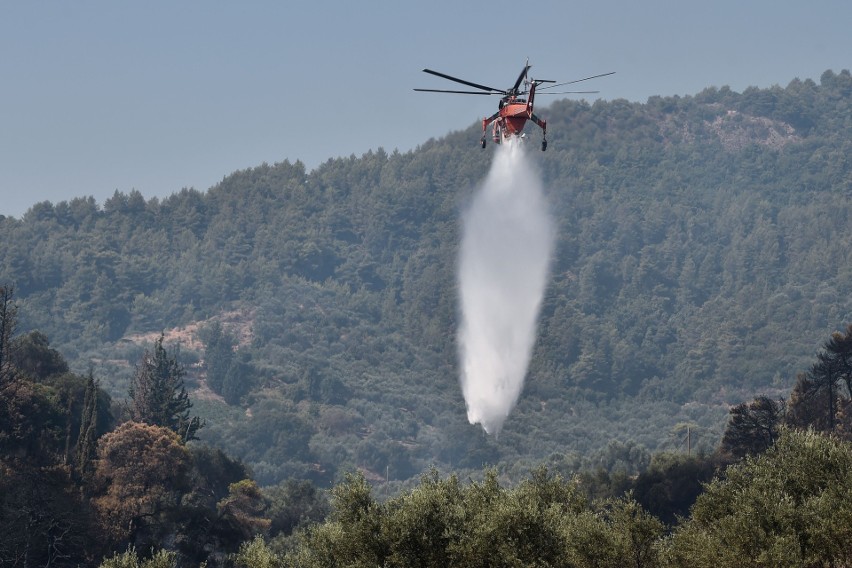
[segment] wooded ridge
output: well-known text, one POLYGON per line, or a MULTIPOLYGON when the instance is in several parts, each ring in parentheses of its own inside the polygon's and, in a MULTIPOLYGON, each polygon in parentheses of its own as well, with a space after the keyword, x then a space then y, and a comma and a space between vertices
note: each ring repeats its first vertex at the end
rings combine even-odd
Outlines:
POLYGON ((535 155, 558 227, 557 246, 529 377, 519 403, 497 441, 467 424, 457 380, 455 275, 460 213, 488 169, 492 153, 478 149, 476 125, 403 154, 379 149, 362 156, 330 160, 309 173, 300 162, 268 164, 232 173, 206 192, 186 188, 163 200, 118 191, 101 205, 86 197, 36 204, 20 219, 0 218, 0 281, 15 286, 21 333, 39 329, 76 373, 92 372, 114 400, 123 400, 138 359, 163 331, 178 333, 166 346, 177 346, 195 411, 208 423, 197 435, 249 464, 261 485, 301 476, 326 485, 352 466, 377 479, 408 480, 429 467, 471 472, 491 463, 517 479, 543 460, 579 467, 590 464, 637 469, 657 450, 685 448, 688 429, 692 449, 712 450, 721 438, 729 407, 760 394, 785 397, 826 336, 852 321, 852 225, 851 220, 852 76, 826 70, 819 82, 794 80, 786 86, 736 92, 712 87, 690 97, 653 97, 645 103, 560 100, 547 109, 550 149, 535 155))

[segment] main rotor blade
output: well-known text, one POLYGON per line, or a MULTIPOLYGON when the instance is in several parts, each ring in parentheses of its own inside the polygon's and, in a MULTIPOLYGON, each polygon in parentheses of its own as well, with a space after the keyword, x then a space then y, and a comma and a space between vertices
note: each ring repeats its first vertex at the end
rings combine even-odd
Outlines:
POLYGON ((550 85, 546 87, 543 86, 541 90, 553 88, 566 85, 573 84, 585 81, 596 78, 607 76, 615 74, 615 72, 609 72, 607 73, 601 74, 567 82, 550 85))
POLYGON ((463 94, 482 95, 486 95, 503 94, 501 93, 496 93, 476 91, 470 91, 448 90, 430 89, 414 88, 413 91, 428 92, 446 93, 463 94))
POLYGON ((537 92, 536 95, 550 95, 571 94, 591 94, 600 93, 600 91, 565 91, 561 92, 537 92))
POLYGON ((506 91, 478 84, 461 79, 442 73, 428 69, 423 69, 424 72, 440 77, 462 84, 486 91, 493 91, 494 93, 507 94, 506 91))
POLYGON ((526 76, 528 71, 531 66, 527 63, 521 72, 516 81, 510 92, 517 93, 520 85, 523 80, 526 76))

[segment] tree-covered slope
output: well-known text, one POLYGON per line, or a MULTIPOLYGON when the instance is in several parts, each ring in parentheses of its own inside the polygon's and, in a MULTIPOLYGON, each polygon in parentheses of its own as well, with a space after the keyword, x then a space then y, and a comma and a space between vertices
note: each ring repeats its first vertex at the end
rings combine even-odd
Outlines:
POLYGON ((543 110, 551 134, 547 153, 534 152, 558 228, 556 253, 540 323, 539 337, 524 394, 497 441, 467 424, 457 380, 455 271, 460 213, 489 168, 491 151, 479 151, 476 125, 403 154, 378 150, 357 158, 330 160, 312 171, 286 161, 233 173, 205 193, 187 188, 161 201, 118 192, 102 205, 87 197, 34 205, 22 219, 0 219, 0 281, 15 284, 22 329, 40 329, 79 371, 93 362, 103 385, 121 399, 142 347, 135 338, 173 328, 187 330, 183 350, 200 388, 195 403, 209 423, 199 434, 249 462, 262 483, 295 474, 330 480, 343 467, 360 467, 384 478, 407 479, 429 464, 465 468, 500 462, 508 473, 541 460, 569 468, 584 460, 605 466, 644 459, 641 445, 653 449, 679 444, 684 423, 700 445, 716 446, 730 404, 760 393, 786 393, 825 335, 852 320, 852 169, 852 76, 845 71, 769 89, 709 89, 692 97, 654 97, 646 103, 560 101, 543 110), (237 352, 224 369, 211 369, 213 321, 219 321, 237 352), (217 376, 210 394, 205 376, 217 376))

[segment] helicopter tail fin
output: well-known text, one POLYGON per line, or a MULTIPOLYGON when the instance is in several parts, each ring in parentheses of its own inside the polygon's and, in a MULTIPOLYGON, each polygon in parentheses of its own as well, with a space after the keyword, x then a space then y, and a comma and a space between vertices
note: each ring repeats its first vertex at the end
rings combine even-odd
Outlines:
POLYGON ((527 100, 527 112, 532 115, 533 108, 533 104, 535 95, 535 91, 538 84, 534 79, 531 83, 530 88, 529 94, 527 100))

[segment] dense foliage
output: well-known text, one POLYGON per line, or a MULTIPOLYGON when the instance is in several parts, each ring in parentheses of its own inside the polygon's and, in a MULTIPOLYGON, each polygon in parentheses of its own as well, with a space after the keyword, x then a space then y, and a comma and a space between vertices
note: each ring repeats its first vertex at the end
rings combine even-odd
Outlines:
POLYGON ((844 497, 852 490, 852 445, 819 435, 812 432, 789 432, 764 454, 727 469, 724 478, 715 479, 697 500, 690 517, 675 533, 668 547, 671 565, 694 568, 755 566, 792 567, 847 566, 852 560, 852 548, 849 543, 852 512, 844 497))
POLYGON ((498 442, 466 424, 456 382, 454 273, 458 214, 487 168, 489 155, 466 148, 471 132, 457 133, 407 154, 379 152, 326 163, 312 172, 288 162, 234 173, 205 194, 188 188, 161 202, 118 192, 101 207, 89 198, 35 205, 21 220, 0 217, 0 527, 0 564, 28 566, 434 566, 837 566, 852 563, 846 528, 852 524, 846 497, 852 489, 852 328, 835 329, 850 318, 849 219, 852 76, 846 71, 771 89, 709 89, 693 97, 552 105, 552 149, 538 161, 561 231, 529 384, 498 442), (333 483, 330 502, 316 484, 333 483))
POLYGON ((683 522, 668 533, 665 526, 628 496, 590 501, 578 490, 577 484, 539 469, 514 488, 503 487, 492 470, 481 482, 461 483, 453 476, 441 480, 435 473, 425 476, 414 489, 384 503, 376 501, 363 477, 353 476, 333 489, 334 511, 328 520, 305 531, 293 551, 277 553, 260 538, 244 543, 235 558, 237 566, 348 567, 387 566, 400 567, 493 566, 589 568, 633 566, 637 568, 718 567, 802 567, 847 566, 852 559, 848 536, 852 513, 846 497, 852 489, 852 444, 808 431, 787 430, 767 452, 730 467, 708 485, 683 522))
POLYGON ((711 88, 691 97, 653 97, 645 103, 560 101, 544 111, 551 134, 549 151, 536 156, 558 227, 558 242, 528 383, 498 442, 467 424, 457 380, 455 273, 459 215, 488 168, 491 154, 477 149, 475 126, 403 154, 379 149, 364 156, 330 160, 312 171, 286 161, 235 172, 206 192, 186 188, 163 200, 118 191, 101 205, 86 197, 36 204, 20 219, 0 218, 0 281, 15 284, 23 330, 43 332, 79 374, 92 366, 103 388, 116 399, 123 398, 140 354, 162 331, 183 331, 181 351, 196 412, 209 422, 197 435, 249 463, 261 485, 296 476, 330 484, 344 470, 358 466, 372 479, 408 480, 435 464, 440 470, 477 470, 486 463, 517 480, 543 459, 561 472, 588 465, 631 470, 648 461, 648 451, 684 447, 687 427, 694 447, 711 450, 721 437, 728 406, 762 393, 774 398, 785 393, 794 374, 807 366, 820 339, 850 318, 852 244, 850 151, 852 147, 852 75, 827 71, 819 80, 741 92, 711 88))

